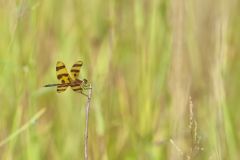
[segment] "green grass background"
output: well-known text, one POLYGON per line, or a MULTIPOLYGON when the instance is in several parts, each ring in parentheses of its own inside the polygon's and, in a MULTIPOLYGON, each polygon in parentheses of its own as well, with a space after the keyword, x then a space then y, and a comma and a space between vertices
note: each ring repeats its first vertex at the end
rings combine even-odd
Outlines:
POLYGON ((42 88, 45 84, 57 82, 55 70, 56 61, 60 60, 64 62, 69 69, 74 62, 81 59, 84 64, 79 78, 86 78, 92 83, 93 91, 91 105, 89 131, 89 159, 94 160, 152 160, 179 159, 220 160, 238 160, 240 156, 239 150, 240 146, 240 99, 240 22, 239 15, 240 1, 234 0, 86 0, 0 0, 0 142, 17 131, 37 113, 42 109, 46 109, 45 113, 32 125, 5 144, 0 147, 0 160, 78 160, 84 158, 85 105, 86 97, 73 92, 70 88, 62 94, 56 93, 56 88, 42 88), (191 118, 195 120, 194 129, 189 128, 191 118), (189 106, 193 103, 193 116, 189 112, 189 106))

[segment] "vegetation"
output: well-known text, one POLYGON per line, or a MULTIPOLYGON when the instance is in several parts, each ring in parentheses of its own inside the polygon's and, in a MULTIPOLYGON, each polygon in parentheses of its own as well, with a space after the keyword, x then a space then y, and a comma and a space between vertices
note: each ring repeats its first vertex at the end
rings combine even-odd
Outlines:
POLYGON ((168 159, 211 160, 236 160, 240 158, 239 150, 240 146, 240 117, 240 102, 239 98, 240 88, 240 29, 239 12, 240 2, 236 0, 170 0, 120 0, 87 0, 0 0, 0 110, 0 159, 5 160, 75 160, 84 159, 85 106, 87 101, 86 97, 73 91, 69 88, 65 92, 58 94, 55 88, 43 88, 44 85, 57 82, 55 70, 56 61, 60 60, 64 62, 69 70, 72 64, 78 60, 82 60, 84 64, 81 70, 80 79, 87 78, 91 83, 93 88, 89 121, 89 159, 110 160, 164 160, 168 159))

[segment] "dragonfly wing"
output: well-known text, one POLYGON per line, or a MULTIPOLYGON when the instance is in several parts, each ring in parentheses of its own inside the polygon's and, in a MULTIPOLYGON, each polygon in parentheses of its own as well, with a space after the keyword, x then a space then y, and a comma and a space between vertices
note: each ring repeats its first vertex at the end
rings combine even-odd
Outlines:
POLYGON ((79 73, 80 75, 80 70, 83 64, 83 62, 81 61, 77 61, 72 67, 70 71, 71 76, 73 80, 74 80, 78 79, 79 73))
POLYGON ((82 81, 77 79, 78 80, 74 81, 75 82, 71 84, 71 87, 73 91, 78 92, 82 92, 82 86, 81 85, 82 81))
POLYGON ((66 90, 69 85, 70 84, 60 84, 62 85, 58 85, 57 88, 57 92, 60 93, 66 90))
POLYGON ((63 62, 59 61, 58 61, 56 65, 56 69, 57 79, 58 79, 60 83, 61 84, 57 86, 57 92, 60 92, 58 93, 65 91, 71 82, 71 79, 67 71, 66 67, 63 62))

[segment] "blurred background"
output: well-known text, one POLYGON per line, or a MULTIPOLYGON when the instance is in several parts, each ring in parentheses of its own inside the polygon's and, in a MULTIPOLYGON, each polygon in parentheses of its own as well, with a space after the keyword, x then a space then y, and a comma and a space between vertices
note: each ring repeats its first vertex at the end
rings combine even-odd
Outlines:
POLYGON ((236 160, 240 158, 239 150, 240 146, 240 102, 239 98, 240 90, 240 21, 239 16, 240 1, 234 0, 123 0, 87 0, 0 0, 0 144, 0 160, 75 160, 84 159, 84 145, 85 111, 86 97, 74 92, 69 88, 65 92, 58 94, 55 88, 43 88, 46 84, 58 82, 56 77, 55 68, 57 61, 63 61, 69 70, 73 63, 81 59, 84 63, 79 78, 87 78, 92 84, 93 88, 89 124, 89 160, 156 160, 175 159, 222 160, 236 160), (32 122, 31 118, 45 109, 44 113, 32 122), (11 139, 6 142, 8 136, 15 134, 11 139), (20 128, 28 123, 24 130, 20 128))

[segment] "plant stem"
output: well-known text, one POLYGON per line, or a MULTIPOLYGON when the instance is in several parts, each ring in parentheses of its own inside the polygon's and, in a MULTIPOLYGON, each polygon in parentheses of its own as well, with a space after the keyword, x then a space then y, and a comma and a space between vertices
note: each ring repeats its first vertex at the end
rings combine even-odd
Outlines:
POLYGON ((85 152, 84 157, 85 155, 85 160, 88 160, 88 121, 89 117, 90 105, 92 93, 92 87, 90 84, 90 88, 88 94, 88 99, 86 105, 86 116, 85 129, 85 133, 84 138, 85 136, 84 140, 85 138, 85 152))

